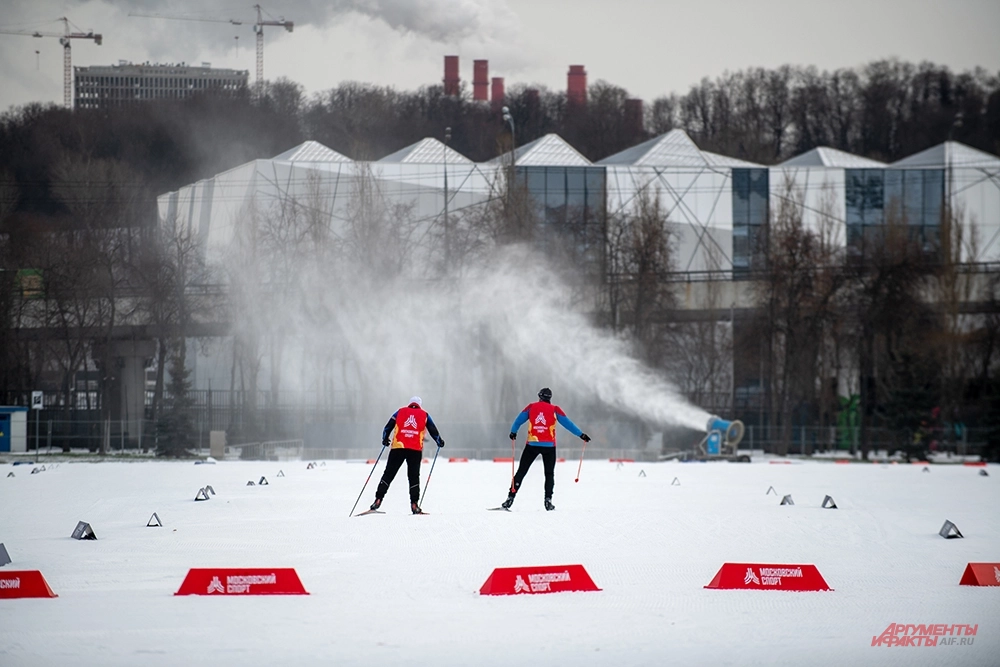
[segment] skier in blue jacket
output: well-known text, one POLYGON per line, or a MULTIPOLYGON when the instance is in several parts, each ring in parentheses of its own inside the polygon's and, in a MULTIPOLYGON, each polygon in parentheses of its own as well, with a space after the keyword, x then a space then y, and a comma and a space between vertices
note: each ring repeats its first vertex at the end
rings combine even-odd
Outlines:
POLYGON ((523 479, 534 460, 537 456, 542 455, 545 478, 545 509, 550 511, 556 509, 551 501, 554 488, 554 471, 556 459, 556 423, 560 424, 574 435, 579 437, 586 442, 590 441, 589 436, 581 431, 566 415, 559 406, 551 404, 552 392, 548 387, 541 389, 538 394, 539 401, 529 404, 516 417, 511 427, 509 438, 516 441, 517 432, 522 424, 529 422, 527 438, 517 471, 512 482, 508 497, 501 505, 504 509, 510 509, 523 479))

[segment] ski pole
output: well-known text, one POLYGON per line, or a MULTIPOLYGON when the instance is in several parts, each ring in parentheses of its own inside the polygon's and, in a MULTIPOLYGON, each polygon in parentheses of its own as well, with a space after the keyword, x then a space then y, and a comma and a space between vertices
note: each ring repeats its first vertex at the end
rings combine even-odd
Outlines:
POLYGON ((429 484, 438 455, 441 448, 439 446, 435 453, 429 473, 426 481, 424 487, 423 491, 420 498, 419 506, 423 508, 423 500, 426 493, 427 488, 429 484))
POLYGON ((510 488, 511 494, 515 491, 514 487, 515 473, 515 462, 514 464, 515 456, 515 446, 516 440, 512 439, 511 442, 512 452, 511 463, 512 467, 512 471, 510 488))
POLYGON ((581 455, 577 475, 574 481, 577 483, 579 482, 580 474, 582 467, 583 460, 586 447, 587 441, 584 441, 583 447, 581 451, 581 455))
POLYGON ((349 516, 353 516, 353 513, 360 499, 378 464, 381 457, 382 451, 387 448, 383 446, 380 450, 372 469, 353 507, 349 516))

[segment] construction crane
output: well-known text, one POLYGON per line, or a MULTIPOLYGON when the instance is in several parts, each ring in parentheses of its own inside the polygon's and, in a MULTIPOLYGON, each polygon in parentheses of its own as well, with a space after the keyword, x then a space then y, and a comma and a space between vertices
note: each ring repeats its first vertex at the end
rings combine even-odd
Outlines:
MULTIPOLYGON (((264 20, 264 9, 258 4, 253 6, 257 14, 254 30, 256 34, 256 84, 259 88, 264 83, 263 72, 264 53, 263 30, 264 26, 284 27, 288 32, 293 32, 294 22, 285 20, 283 16, 276 20, 270 19, 264 20)), ((234 25, 242 25, 244 21, 233 19, 221 19, 155 14, 130 13, 129 17, 139 17, 189 21, 228 23, 234 25)))
POLYGON ((63 48, 64 80, 64 105, 68 108, 73 109, 71 39, 91 39, 98 45, 102 44, 102 34, 96 34, 92 31, 86 32, 71 32, 69 19, 65 17, 56 20, 62 21, 64 25, 64 33, 35 31, 31 32, 20 31, 0 30, 0 34, 20 35, 39 38, 46 37, 57 37, 63 48))
POLYGON ((270 26, 283 27, 289 32, 293 32, 294 23, 291 21, 285 21, 283 16, 276 20, 263 20, 262 15, 263 11, 260 5, 258 4, 253 6, 257 11, 257 21, 254 26, 254 30, 256 34, 256 78, 258 87, 263 84, 263 26, 270 26))

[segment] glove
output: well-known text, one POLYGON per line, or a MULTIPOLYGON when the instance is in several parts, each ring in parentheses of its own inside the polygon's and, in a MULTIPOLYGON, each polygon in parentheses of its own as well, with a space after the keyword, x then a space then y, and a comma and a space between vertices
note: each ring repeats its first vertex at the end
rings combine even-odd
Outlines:
POLYGON ((513 441, 516 440, 517 436, 516 432, 511 432, 509 435, 509 439, 513 441))
POLYGON ((383 447, 388 447, 390 444, 389 440, 387 439, 383 439, 382 444, 383 447))
POLYGON ((443 438, 438 438, 437 443, 438 448, 443 448, 445 444, 445 442, 443 438))
POLYGON ((591 440, 590 436, 585 433, 581 433, 580 438, 585 442, 590 442, 591 440))

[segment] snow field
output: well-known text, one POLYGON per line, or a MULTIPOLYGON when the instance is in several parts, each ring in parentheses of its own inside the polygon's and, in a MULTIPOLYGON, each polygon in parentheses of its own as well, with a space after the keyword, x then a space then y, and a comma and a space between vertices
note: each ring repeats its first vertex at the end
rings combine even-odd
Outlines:
MULTIPOLYGON (((372 467, 364 462, 329 461, 309 471, 305 462, 226 462, 199 466, 189 462, 63 463, 31 476, 30 466, 0 467, 0 537, 14 562, 3 569, 40 569, 59 598, 0 600, 0 665, 253 665, 263 664, 414 665, 703 665, 995 665, 1000 663, 1000 589, 957 585, 968 561, 1000 561, 1000 472, 983 477, 972 467, 899 465, 627 463, 587 460, 575 484, 578 458, 556 465, 555 512, 544 512, 541 461, 535 462, 510 513, 484 511, 504 500, 510 479, 510 463, 450 463, 440 458, 423 503, 430 516, 410 516, 404 469, 399 472, 382 506, 385 515, 347 517, 372 467), (174 597, 190 567, 294 567, 310 596, 174 597), (488 598, 477 592, 494 567, 582 563, 602 592, 488 598), (707 590, 703 588, 726 562, 814 563, 834 591, 810 593, 707 590), (979 624, 974 645, 919 648, 870 646, 890 623, 979 624), (79 542, 68 537, 79 519, 91 523, 99 540, 79 542), (936 534, 946 518, 958 525, 966 539, 944 540, 936 534), (208 502, 193 502, 197 490, 209 483, 218 492, 208 502), (825 494, 834 497, 839 510, 819 509, 825 494), (157 512, 165 527, 146 528, 151 513, 157 512), (792 494, 795 506, 778 506, 784 494, 792 494)), ((385 461, 380 462, 356 509, 367 509, 385 461)), ((421 489, 431 467, 423 465, 421 489)))

